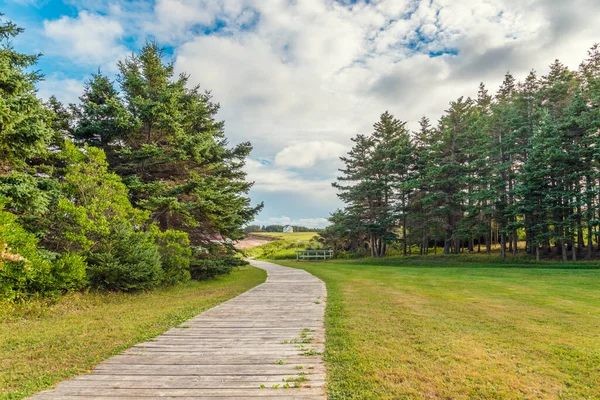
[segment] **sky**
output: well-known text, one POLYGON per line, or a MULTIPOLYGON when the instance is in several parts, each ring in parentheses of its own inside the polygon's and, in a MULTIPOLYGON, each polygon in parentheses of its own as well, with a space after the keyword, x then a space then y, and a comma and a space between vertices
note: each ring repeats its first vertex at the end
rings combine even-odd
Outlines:
POLYGON ((116 61, 140 49, 147 37, 155 39, 164 47, 169 61, 173 61, 177 72, 189 72, 191 82, 211 91, 221 108, 218 117, 225 121, 226 134, 232 144, 250 140, 255 147, 246 165, 248 179, 256 182, 250 194, 254 203, 266 203, 256 222, 260 224, 294 224, 323 228, 331 212, 342 206, 330 184, 338 174, 339 158, 349 150, 352 136, 369 132, 381 113, 387 110, 415 129, 422 115, 436 122, 451 101, 461 96, 475 96, 481 81, 494 93, 508 71, 522 80, 532 68, 542 75, 556 58, 575 69, 595 42, 600 42, 600 0, 193 0, 121 1, 117 0, 0 0, 0 12, 27 30, 13 43, 19 51, 44 54, 38 65, 46 80, 39 84, 39 94, 43 99, 54 93, 63 102, 76 102, 86 79, 99 69, 108 74, 116 74, 116 61))

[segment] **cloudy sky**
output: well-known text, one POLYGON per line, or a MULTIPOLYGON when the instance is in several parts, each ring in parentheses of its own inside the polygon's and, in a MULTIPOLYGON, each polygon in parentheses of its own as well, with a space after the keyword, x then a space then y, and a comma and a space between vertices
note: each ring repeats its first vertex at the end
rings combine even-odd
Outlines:
POLYGON ((247 166, 248 177, 256 183, 251 195, 254 202, 265 201, 265 209, 259 216, 259 223, 292 223, 323 227, 330 212, 340 206, 330 183, 337 175, 338 157, 347 151, 352 135, 369 132, 378 115, 387 110, 413 127, 423 114, 436 121, 450 101, 462 95, 474 95, 481 80, 494 92, 507 71, 522 79, 531 68, 542 74, 556 57, 574 69, 585 57, 587 48, 600 40, 600 0, 209 0, 166 0, 144 1, 102 0, 0 0, 0 11, 27 30, 14 44, 21 51, 44 53, 39 66, 47 79, 38 87, 42 98, 54 93, 64 102, 75 101, 88 75, 98 69, 115 74, 115 61, 140 48, 147 36, 157 39, 180 71, 188 71, 192 82, 211 90, 221 106, 220 118, 225 120, 227 135, 232 143, 250 140, 255 147, 247 166))

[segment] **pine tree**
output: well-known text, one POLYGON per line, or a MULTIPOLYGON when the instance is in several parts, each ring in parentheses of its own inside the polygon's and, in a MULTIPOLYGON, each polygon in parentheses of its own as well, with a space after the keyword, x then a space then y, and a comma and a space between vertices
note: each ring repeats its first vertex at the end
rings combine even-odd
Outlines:
POLYGON ((358 230, 364 233, 367 238, 372 257, 382 257, 386 252, 387 244, 397 237, 393 230, 398 220, 398 215, 407 211, 407 196, 402 187, 402 181, 406 179, 410 169, 409 162, 411 155, 409 135, 404 123, 396 119, 386 111, 375 124, 373 133, 368 136, 360 134, 353 138, 354 145, 347 157, 341 157, 346 167, 340 170, 343 174, 333 186, 339 190, 338 196, 347 204, 345 211, 355 221, 359 221, 358 230))
MULTIPOLYGON (((40 55, 27 55, 16 52, 12 46, 11 40, 24 31, 11 21, 3 21, 0 25, 0 172, 5 172, 16 167, 21 168, 25 165, 26 160, 44 154, 47 149, 47 142, 53 135, 46 122, 46 116, 41 101, 36 97, 35 84, 42 79, 42 75, 37 72, 30 72, 29 69, 36 64, 40 55)), ((0 12, 0 17, 4 16, 0 12)))
POLYGON ((175 78, 172 64, 163 62, 164 52, 155 42, 149 41, 140 52, 119 62, 119 93, 113 86, 112 82, 100 73, 92 77, 81 100, 79 123, 75 131, 79 139, 106 149, 112 169, 124 179, 130 191, 131 198, 135 206, 148 210, 161 229, 180 229, 188 232, 193 243, 203 243, 216 233, 235 240, 243 236, 242 226, 251 221, 263 205, 251 206, 247 194, 253 183, 246 182, 243 165, 252 148, 247 141, 230 148, 224 134, 224 124, 215 120, 220 105, 212 102, 210 93, 202 92, 198 86, 188 88, 189 77, 184 73, 175 78))

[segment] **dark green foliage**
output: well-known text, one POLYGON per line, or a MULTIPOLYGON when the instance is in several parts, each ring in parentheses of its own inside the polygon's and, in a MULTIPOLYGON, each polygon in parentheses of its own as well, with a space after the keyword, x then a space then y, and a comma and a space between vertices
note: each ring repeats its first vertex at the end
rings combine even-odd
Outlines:
POLYGON ((136 232, 127 227, 118 227, 112 233, 107 244, 98 251, 91 253, 88 258, 88 275, 90 283, 94 287, 112 290, 129 291, 150 289, 159 285, 163 278, 163 271, 161 267, 161 259, 158 247, 155 243, 154 238, 149 232, 136 232))
POLYGON ((192 253, 188 236, 186 232, 174 230, 167 230, 162 232, 156 227, 153 233, 160 252, 163 275, 162 283, 166 285, 172 285, 185 282, 190 280, 190 262, 192 253))
POLYGON ((119 91, 115 89, 112 82, 100 74, 94 75, 88 84, 78 110, 80 121, 75 130, 75 137, 91 145, 99 146, 108 153, 111 169, 123 178, 129 189, 134 206, 147 210, 161 229, 177 229, 187 231, 193 244, 206 244, 205 235, 219 234, 235 240, 243 237, 242 226, 252 220, 262 206, 252 207, 246 195, 253 184, 245 181, 244 164, 252 146, 245 142, 229 149, 224 133, 224 123, 214 120, 220 105, 212 102, 210 94, 197 87, 187 88, 188 76, 183 74, 175 78, 172 64, 163 62, 163 50, 154 42, 149 41, 139 53, 119 62, 119 91))
POLYGON ((21 166, 26 158, 43 154, 46 150, 45 143, 53 135, 45 121, 47 117, 41 103, 35 94, 35 84, 42 78, 37 72, 31 72, 31 68, 36 62, 40 55, 27 55, 16 52, 10 41, 24 30, 11 22, 0 20, 0 171, 10 166, 21 166))
POLYGON ((347 157, 342 158, 345 164, 344 174, 335 185, 348 206, 331 217, 332 225, 323 232, 322 241, 340 251, 352 250, 358 252, 367 244, 375 257, 387 248, 380 244, 384 235, 397 235, 396 249, 402 246, 404 255, 411 253, 406 247, 417 246, 419 254, 425 254, 441 245, 444 253, 477 252, 498 246, 502 259, 509 253, 516 257, 519 247, 531 255, 576 260, 582 257, 590 259, 595 251, 600 251, 600 142, 598 134, 600 127, 600 46, 595 45, 578 71, 572 71, 558 61, 553 63, 548 74, 540 78, 533 72, 521 83, 508 73, 497 94, 491 97, 481 83, 476 100, 462 97, 452 102, 435 128, 424 118, 421 122, 421 129, 408 140, 386 133, 395 131, 392 117, 384 113, 372 136, 359 135, 354 139, 355 145, 347 157))
POLYGON ((0 209, 0 299, 9 299, 13 300, 25 298, 34 294, 47 295, 82 288, 86 282, 85 268, 86 264, 83 258, 75 254, 67 253, 60 255, 39 250, 38 239, 32 234, 24 230, 18 223, 15 215, 0 209))
POLYGON ((235 267, 248 265, 248 262, 238 257, 231 256, 227 256, 219 258, 201 258, 206 255, 200 251, 196 251, 195 255, 190 262, 190 271, 192 279, 197 280, 204 280, 216 277, 216 276, 231 273, 235 267))
POLYGON ((75 139, 103 149, 108 153, 113 153, 110 151, 119 147, 119 141, 137 126, 134 119, 126 110, 112 82, 105 76, 98 72, 86 83, 83 94, 80 98, 82 105, 74 109, 78 118, 74 133, 75 139))
POLYGON ((10 40, 23 31, 11 22, 0 22, 0 197, 3 208, 0 213, 0 299, 17 300, 34 294, 49 295, 90 286, 103 289, 129 291, 150 289, 158 285, 172 285, 190 280, 191 247, 188 233, 210 250, 205 256, 212 264, 196 275, 211 276, 229 271, 239 260, 226 258, 234 252, 208 246, 212 237, 217 235, 237 239, 241 238, 243 225, 252 220, 261 206, 252 207, 246 195, 252 184, 245 181, 244 161, 251 149, 249 142, 228 148, 222 123, 214 120, 219 107, 199 87, 187 88, 188 75, 174 77, 172 64, 162 63, 162 49, 150 41, 141 52, 119 63, 118 90, 110 79, 98 72, 87 83, 79 105, 64 106, 52 95, 45 104, 36 97, 35 86, 42 76, 32 71, 38 56, 20 54, 13 49, 10 40))
POLYGON ((385 256, 387 244, 397 238, 393 228, 397 225, 398 215, 405 215, 408 204, 408 191, 405 186, 408 179, 412 162, 412 146, 406 124, 396 119, 386 111, 375 125, 373 133, 368 136, 359 134, 353 139, 354 145, 347 157, 340 157, 346 167, 340 170, 343 174, 333 186, 339 190, 338 197, 347 204, 346 213, 347 217, 342 220, 351 230, 364 235, 369 245, 370 252, 373 257, 385 256))

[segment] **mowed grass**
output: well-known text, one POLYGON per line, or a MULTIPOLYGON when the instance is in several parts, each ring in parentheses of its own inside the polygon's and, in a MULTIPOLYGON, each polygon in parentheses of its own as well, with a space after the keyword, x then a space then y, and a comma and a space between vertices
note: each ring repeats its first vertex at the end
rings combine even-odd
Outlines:
POLYGON ((600 399, 600 269, 561 269, 558 264, 551 268, 517 268, 514 264, 509 268, 493 263, 487 265, 481 261, 462 264, 458 258, 433 258, 435 267, 426 267, 426 258, 412 259, 314 262, 310 263, 282 261, 277 263, 305 269, 325 281, 329 290, 326 316, 327 338, 328 389, 331 399, 600 399))
POLYGON ((192 282, 167 289, 135 294, 101 293, 73 294, 66 296, 50 306, 41 302, 35 302, 11 308, 4 306, 0 312, 1 321, 0 330, 0 399, 20 399, 47 388, 62 380, 91 370, 97 363, 134 345, 154 337, 170 328, 178 325, 188 319, 263 282, 266 278, 265 271, 250 267, 243 267, 229 275, 203 282, 192 282))

